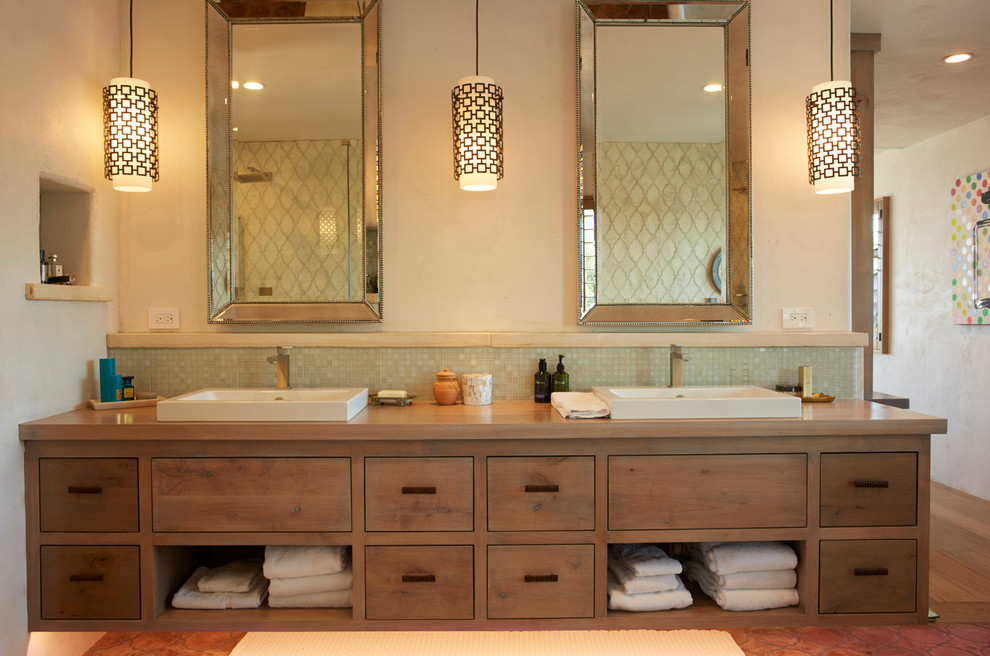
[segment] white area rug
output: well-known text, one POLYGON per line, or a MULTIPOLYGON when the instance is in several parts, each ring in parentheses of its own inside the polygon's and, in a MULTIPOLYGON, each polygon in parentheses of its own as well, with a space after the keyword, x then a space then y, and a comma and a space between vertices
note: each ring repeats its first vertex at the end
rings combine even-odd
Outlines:
POLYGON ((246 634, 229 656, 745 656, 728 632, 708 630, 594 630, 590 631, 523 631, 363 632, 253 632, 246 634))

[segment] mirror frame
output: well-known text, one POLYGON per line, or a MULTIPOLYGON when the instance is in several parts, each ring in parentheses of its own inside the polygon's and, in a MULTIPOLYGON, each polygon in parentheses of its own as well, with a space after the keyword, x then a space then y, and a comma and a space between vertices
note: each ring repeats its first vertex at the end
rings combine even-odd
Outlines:
POLYGON ((381 188, 382 95, 381 45, 382 41, 382 0, 370 0, 359 16, 336 18, 237 18, 228 16, 213 0, 206 0, 206 42, 207 222, 208 322, 212 324, 309 323, 379 323, 383 321, 383 254, 381 188), (366 243, 362 243, 362 266, 365 294, 363 301, 295 302, 291 301, 247 302, 233 299, 235 267, 233 233, 233 204, 231 108, 228 99, 231 86, 232 56, 232 29, 235 24, 296 23, 359 23, 362 27, 362 146, 363 150, 362 217, 374 216, 377 220, 377 294, 368 294, 366 243))
POLYGON ((644 324, 662 325, 709 324, 743 325, 752 323, 752 270, 751 129, 750 4, 748 0, 692 0, 691 4, 717 4, 740 5, 727 20, 685 20, 596 17, 589 5, 655 6, 665 4, 686 4, 656 0, 576 0, 577 60, 577 127, 578 323, 584 325, 611 325, 644 324), (596 30, 597 26, 625 26, 634 27, 669 26, 681 28, 723 26, 726 79, 725 121, 726 125, 726 232, 723 285, 725 300, 715 303, 658 302, 654 303, 597 303, 598 284, 599 238, 597 222, 593 229, 596 251, 593 270, 585 266, 584 239, 585 235, 584 212, 589 209, 598 214, 597 200, 598 176, 597 155, 596 62, 597 48, 596 30), (745 39, 744 48, 734 47, 741 39, 745 39), (593 286, 593 296, 585 291, 593 286))

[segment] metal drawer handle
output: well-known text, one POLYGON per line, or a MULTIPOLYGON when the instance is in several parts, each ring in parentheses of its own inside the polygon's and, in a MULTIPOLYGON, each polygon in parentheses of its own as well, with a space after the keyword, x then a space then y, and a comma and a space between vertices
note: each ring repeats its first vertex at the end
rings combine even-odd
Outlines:
POLYGON ((525 493, 554 493, 559 492, 559 485, 555 484, 546 484, 542 485, 525 485, 525 493))
POLYGON ((102 494, 104 488, 96 486, 92 487, 76 486, 68 486, 67 490, 69 494, 102 494))
POLYGON ((875 568, 854 568, 854 576, 888 576, 888 569, 884 567, 877 567, 875 568))
POLYGON ((858 488, 889 488, 889 481, 885 480, 854 480, 854 486, 858 488))
POLYGON ((101 582, 104 580, 104 576, 101 574, 74 574, 69 576, 69 582, 101 582))
POLYGON ((554 574, 546 574, 544 575, 524 575, 524 582, 528 583, 558 582, 558 575, 554 574))
POLYGON ((437 490, 435 486, 403 486, 401 489, 402 494, 436 494, 437 490))
POLYGON ((432 574, 427 574, 423 575, 402 575, 401 579, 403 583, 432 583, 436 582, 436 577, 432 574))

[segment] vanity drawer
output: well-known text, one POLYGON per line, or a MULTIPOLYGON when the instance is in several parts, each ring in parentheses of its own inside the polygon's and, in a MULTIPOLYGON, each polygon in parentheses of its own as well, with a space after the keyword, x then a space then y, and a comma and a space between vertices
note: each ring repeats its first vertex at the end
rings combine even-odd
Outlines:
POLYGON ((366 531, 469 531, 473 529, 473 457, 397 458, 373 458, 365 458, 365 483, 366 531))
POLYGON ((594 545, 501 545, 488 547, 488 618, 561 618, 592 617, 594 613, 594 545))
POLYGON ((140 571, 138 546, 40 546, 41 604, 41 619, 140 619, 140 571))
POLYGON ((834 453, 821 455, 821 527, 852 526, 908 526, 917 524, 917 453, 834 453))
POLYGON ((760 454, 753 455, 617 456, 609 457, 608 506, 608 529, 613 530, 688 529, 701 528, 759 528, 804 527, 807 523, 807 458, 805 454, 760 454))
POLYGON ((165 532, 349 531, 351 527, 350 462, 349 458, 159 458, 152 461, 153 530, 165 532))
POLYGON ((594 530, 595 468, 594 456, 574 457, 490 457, 487 462, 488 496, 488 530, 493 531, 594 530))
POLYGON ((819 613, 887 613, 916 611, 917 555, 917 542, 913 540, 830 540, 820 542, 819 613))
POLYGON ((414 619, 472 619, 474 615, 474 565, 473 546, 366 546, 365 554, 366 618, 370 620, 414 619))
POLYGON ((39 523, 41 532, 134 532, 139 531, 138 514, 138 476, 136 459, 73 458, 41 458, 39 462, 39 523))

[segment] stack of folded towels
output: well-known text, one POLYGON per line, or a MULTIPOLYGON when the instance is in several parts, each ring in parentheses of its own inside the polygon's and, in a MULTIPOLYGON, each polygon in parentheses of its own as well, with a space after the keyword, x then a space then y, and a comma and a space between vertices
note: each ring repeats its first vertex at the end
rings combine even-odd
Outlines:
POLYGON ((779 542, 710 542, 692 544, 689 548, 691 559, 685 563, 685 575, 698 583, 704 593, 710 597, 724 610, 737 611, 765 610, 796 605, 800 601, 796 587, 797 577, 796 573, 797 557, 794 551, 789 545, 779 542))
POLYGON ((173 597, 172 604, 174 608, 191 609, 238 609, 259 607, 268 594, 268 581, 262 574, 262 563, 259 558, 234 561, 216 568, 199 567, 173 597))
POLYGON ((308 546, 266 546, 263 570, 264 576, 270 579, 268 605, 273 608, 339 608, 352 606, 351 598, 353 578, 348 546, 308 546))
POLYGON ((679 575, 683 569, 681 563, 671 558, 658 545, 646 544, 617 544, 609 546, 608 561, 608 607, 613 610, 638 611, 658 611, 689 607, 694 602, 691 594, 685 587, 679 575))

